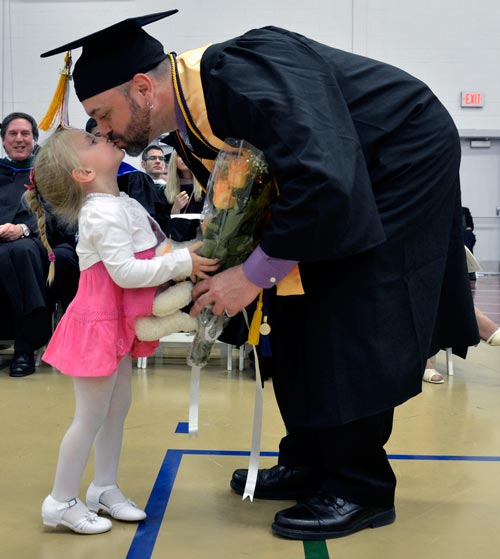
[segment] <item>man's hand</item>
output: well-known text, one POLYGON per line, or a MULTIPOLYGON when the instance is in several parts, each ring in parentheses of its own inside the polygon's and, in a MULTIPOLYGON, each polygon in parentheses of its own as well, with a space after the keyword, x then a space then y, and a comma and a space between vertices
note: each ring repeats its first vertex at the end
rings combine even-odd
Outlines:
POLYGON ((248 305, 256 298, 260 291, 260 287, 251 282, 245 275, 241 265, 239 265, 219 273, 208 279, 201 281, 194 286, 192 294, 194 304, 190 312, 191 316, 195 316, 206 306, 212 305, 212 311, 214 315, 221 315, 225 311, 230 317, 243 309, 248 305))
POLYGON ((23 237, 23 231, 21 226, 16 224, 7 223, 0 225, 0 239, 6 241, 12 241, 17 240, 23 237))

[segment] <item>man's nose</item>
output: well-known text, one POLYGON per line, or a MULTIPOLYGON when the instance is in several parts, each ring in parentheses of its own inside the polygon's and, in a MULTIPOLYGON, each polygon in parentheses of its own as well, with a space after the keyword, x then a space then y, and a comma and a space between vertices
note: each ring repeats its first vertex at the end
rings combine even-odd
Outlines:
POLYGON ((112 130, 110 126, 109 125, 107 126, 104 124, 99 123, 98 128, 101 136, 108 137, 111 133, 112 130))

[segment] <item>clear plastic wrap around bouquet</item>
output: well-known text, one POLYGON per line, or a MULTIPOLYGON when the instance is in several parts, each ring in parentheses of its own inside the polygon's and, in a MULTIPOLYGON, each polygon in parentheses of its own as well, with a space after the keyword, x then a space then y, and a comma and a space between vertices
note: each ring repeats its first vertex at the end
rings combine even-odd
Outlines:
MULTIPOLYGON (((219 272, 244 262, 258 243, 263 228, 268 216, 273 183, 263 153, 244 140, 226 139, 223 147, 220 151, 209 179, 206 198, 201 216, 201 227, 203 234, 203 245, 199 252, 202 256, 219 259, 219 272)), ((202 367, 208 362, 212 347, 229 319, 224 316, 214 316, 210 307, 206 307, 198 315, 198 325, 188 358, 188 364, 202 367)))

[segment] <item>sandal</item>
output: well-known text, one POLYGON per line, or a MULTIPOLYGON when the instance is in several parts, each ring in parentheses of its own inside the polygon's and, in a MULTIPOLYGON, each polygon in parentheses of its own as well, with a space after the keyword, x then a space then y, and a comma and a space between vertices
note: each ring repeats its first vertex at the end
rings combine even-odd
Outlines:
POLYGON ((442 375, 435 369, 433 368, 426 368, 423 375, 423 381, 434 384, 440 384, 444 383, 444 379, 442 375), (438 377, 437 379, 433 378, 437 376, 438 377))

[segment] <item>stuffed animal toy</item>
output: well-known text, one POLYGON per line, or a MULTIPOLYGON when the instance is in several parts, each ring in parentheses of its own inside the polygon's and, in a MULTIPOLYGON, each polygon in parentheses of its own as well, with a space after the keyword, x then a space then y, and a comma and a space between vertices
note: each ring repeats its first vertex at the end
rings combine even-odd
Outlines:
POLYGON ((194 332, 197 327, 197 319, 180 310, 191 302, 191 294, 193 286, 192 281, 186 280, 167 287, 160 291, 155 297, 152 310, 152 315, 138 318, 135 321, 135 325, 136 335, 139 340, 146 341, 150 341, 159 340, 163 337, 176 332, 194 332))
MULTIPOLYGON (((139 318, 135 320, 135 325, 136 335, 139 340, 146 341, 152 341, 159 340, 163 337, 176 332, 194 332, 197 327, 197 319, 180 310, 188 305, 192 299, 192 292, 193 284, 189 279, 184 281, 172 282, 160 287, 153 301, 152 315, 139 318)), ((165 254, 166 245, 171 249, 180 247, 172 247, 170 242, 165 241, 156 248, 156 255, 165 254)))

